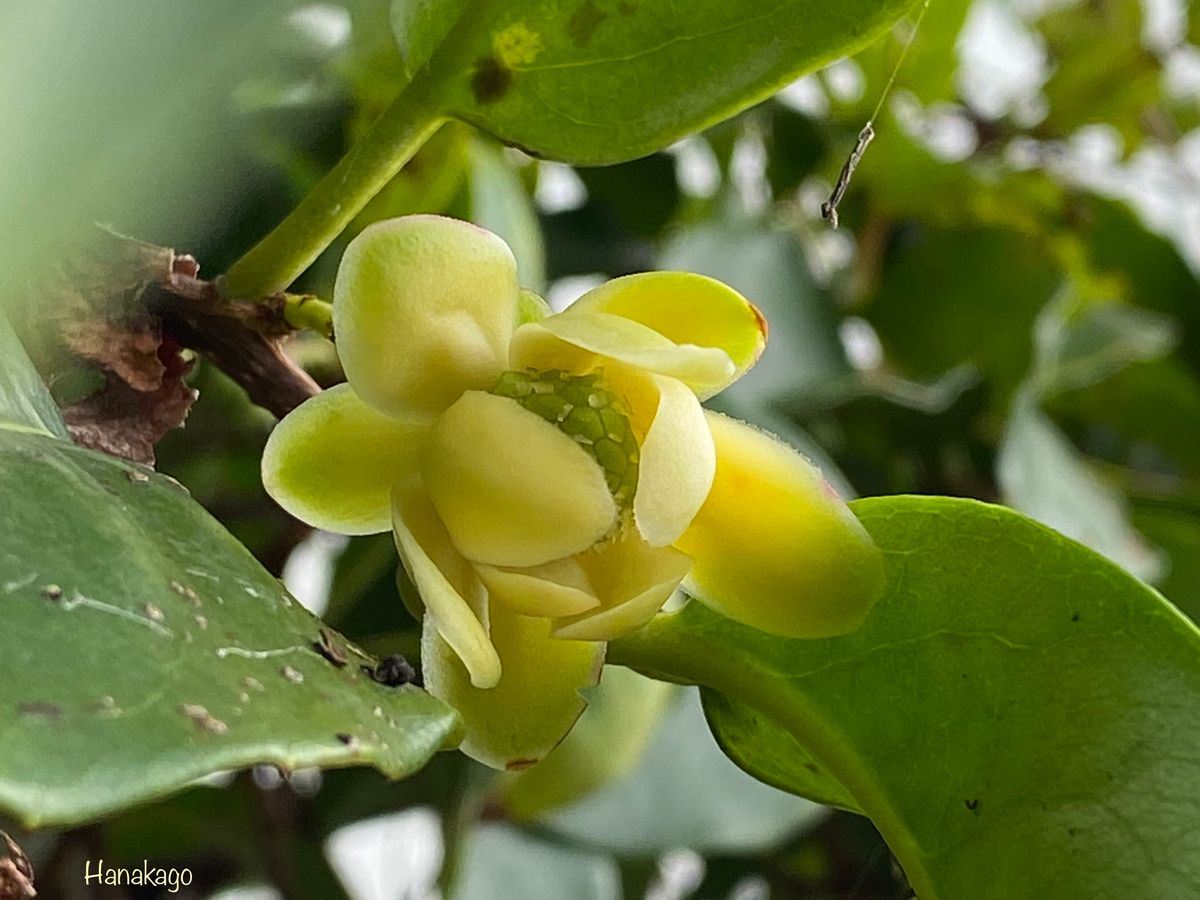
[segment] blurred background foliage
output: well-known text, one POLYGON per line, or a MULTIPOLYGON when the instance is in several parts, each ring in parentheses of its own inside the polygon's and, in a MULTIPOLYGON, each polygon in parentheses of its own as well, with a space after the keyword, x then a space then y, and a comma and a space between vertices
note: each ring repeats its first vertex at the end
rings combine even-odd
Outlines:
MULTIPOLYGON (((420 211, 470 218, 506 237, 519 258, 522 280, 560 308, 600 279, 653 268, 687 268, 726 280, 762 306, 772 327, 769 348, 756 370, 718 400, 722 409, 781 435, 817 459, 844 494, 936 493, 1005 502, 1096 548, 1161 589, 1190 616, 1200 614, 1200 13, 1172 0, 934 0, 841 209, 842 230, 830 230, 817 211, 902 50, 906 28, 729 121, 647 158, 609 168, 573 169, 496 146, 465 125, 447 124, 304 277, 301 288, 327 297, 344 242, 372 220, 420 211)), ((458 754, 443 754, 417 777, 393 785, 371 770, 233 774, 87 829, 22 836, 45 897, 79 898, 82 858, 191 866, 196 897, 425 898, 447 872, 450 897, 579 900, 618 898, 900 898, 908 892, 867 820, 786 796, 743 775, 714 746, 695 695, 612 668, 572 738, 540 768, 494 781, 458 754)), ((169 11, 153 0, 82 4, 66 0, 10 1, 0 7, 0 301, 36 298, 39 278, 93 222, 195 255, 208 275, 220 273, 293 206, 389 102, 400 71, 384 1, 212 0, 169 11)), ((416 625, 397 598, 397 563, 389 535, 348 540, 310 533, 267 500, 257 462, 272 421, 217 370, 198 363, 191 381, 202 393, 186 427, 159 445, 159 469, 176 477, 306 603, 371 651, 417 653, 416 625)), ((294 343, 293 354, 325 386, 341 379, 331 344, 311 337, 294 343)))

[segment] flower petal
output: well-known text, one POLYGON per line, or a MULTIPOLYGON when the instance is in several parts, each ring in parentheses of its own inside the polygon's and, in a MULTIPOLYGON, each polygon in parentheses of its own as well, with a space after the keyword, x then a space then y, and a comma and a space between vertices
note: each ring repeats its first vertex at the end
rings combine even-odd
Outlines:
POLYGON ((582 567, 571 557, 531 568, 509 569, 477 564, 476 569, 492 600, 503 604, 512 611, 527 615, 553 618, 581 613, 600 604, 582 567))
POLYGON ((711 395, 731 381, 735 371, 734 363, 723 350, 692 345, 678 345, 654 330, 631 319, 607 313, 586 313, 569 311, 520 327, 514 336, 509 358, 520 368, 531 367, 540 369, 573 367, 558 365, 560 361, 571 358, 570 353, 555 346, 547 337, 552 336, 588 354, 602 356, 650 371, 677 378, 699 393, 711 395))
POLYGON ((670 547, 654 547, 642 539, 634 528, 628 527, 616 538, 577 557, 595 588, 602 605, 597 609, 557 620, 553 632, 556 638, 604 641, 613 639, 645 623, 657 613, 691 568, 691 560, 684 554, 670 547))
POLYGON ((262 457, 262 476, 265 489, 286 511, 316 528, 351 535, 379 533, 390 529, 390 490, 394 482, 416 471, 416 451, 428 433, 428 426, 402 422, 380 414, 363 403, 348 385, 338 385, 306 401, 279 422, 271 434, 262 457))
POLYGON ((824 480, 819 470, 793 449, 769 435, 728 417, 707 413, 717 451, 717 476, 703 509, 675 546, 695 559, 695 565, 683 588, 727 617, 775 635, 803 638, 829 637, 856 629, 885 589, 882 556, 861 524, 824 480))
POLYGON ((487 611, 485 592, 469 563, 457 553, 419 481, 415 478, 397 486, 392 495, 395 540, 403 565, 420 593, 425 606, 425 622, 433 627, 447 646, 460 660, 475 688, 493 687, 501 679, 500 660, 482 620, 487 611))
POLYGON ((720 281, 699 274, 666 271, 635 274, 609 281, 588 292, 568 309, 568 313, 609 313, 641 323, 678 344, 722 349, 735 365, 727 381, 713 386, 707 396, 717 392, 739 377, 755 363, 764 349, 767 337, 767 323, 758 310, 739 293, 720 281))
POLYGON ((600 465, 582 447, 556 427, 508 398, 469 390, 436 421, 421 457, 421 468, 431 497, 458 550, 471 561, 496 566, 535 566, 578 553, 602 538, 615 523, 617 511, 600 465))
POLYGON ((672 544, 683 534, 703 505, 712 485, 716 467, 716 455, 712 435, 699 401, 685 385, 673 378, 652 376, 659 390, 657 410, 640 448, 639 476, 634 501, 635 520, 639 531, 651 545, 660 547, 672 544))
POLYGON ((426 624, 422 644, 422 665, 425 689, 460 712, 466 734, 460 749, 475 760, 497 769, 521 769, 539 761, 565 737, 587 704, 579 692, 598 683, 606 645, 588 642, 554 640, 549 636, 550 620, 518 615, 497 604, 490 611, 492 640, 502 660, 503 673, 497 685, 485 691, 472 685, 462 664, 435 629, 426 624))
POLYGON ((429 417, 441 411, 466 389, 489 387, 507 364, 508 344, 516 323, 518 295, 515 261, 509 248, 497 235, 467 223, 438 216, 418 215, 383 221, 365 228, 348 246, 338 270, 334 295, 334 324, 338 349, 347 377, 364 401, 384 413, 406 418, 429 417))

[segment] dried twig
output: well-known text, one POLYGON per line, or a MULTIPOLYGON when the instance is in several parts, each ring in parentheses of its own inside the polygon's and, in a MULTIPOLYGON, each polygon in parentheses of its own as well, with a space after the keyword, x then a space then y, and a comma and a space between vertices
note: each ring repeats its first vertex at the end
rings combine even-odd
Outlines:
POLYGON ((837 208, 843 198, 853 174, 864 154, 867 147, 875 135, 874 122, 893 86, 899 71, 914 41, 929 7, 931 0, 925 0, 911 31, 871 114, 858 136, 857 142, 843 166, 828 200, 822 203, 820 210, 822 217, 830 221, 831 227, 837 229, 839 222, 837 208))
POLYGON ((77 444, 152 465, 155 445, 167 431, 182 424, 196 395, 184 380, 189 364, 179 353, 186 347, 204 355, 245 389, 253 402, 281 417, 320 389, 313 380, 283 353, 280 340, 303 325, 329 334, 329 305, 315 298, 280 295, 251 301, 223 296, 217 283, 201 279, 195 259, 104 230, 85 249, 62 259, 58 271, 28 292, 31 302, 25 311, 24 337, 33 339, 34 355, 51 373, 88 373, 90 391, 64 403, 64 418, 77 444))
POLYGON ((836 229, 839 223, 837 209, 849 185, 850 180, 867 147, 875 135, 872 121, 868 121, 859 134, 857 142, 843 166, 834 187, 828 200, 821 204, 821 213, 822 217, 829 220, 832 228, 836 229))

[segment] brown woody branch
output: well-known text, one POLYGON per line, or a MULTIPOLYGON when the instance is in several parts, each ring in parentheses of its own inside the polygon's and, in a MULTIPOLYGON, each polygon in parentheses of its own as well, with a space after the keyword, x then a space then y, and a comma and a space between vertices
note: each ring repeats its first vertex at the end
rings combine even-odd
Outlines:
POLYGON ((222 297, 214 282, 198 279, 195 261, 185 255, 175 259, 170 276, 149 292, 147 308, 161 318, 163 328, 181 345, 202 354, 243 387, 253 402, 281 417, 321 390, 316 382, 283 353, 280 340, 294 330, 284 317, 285 298, 281 295, 255 303, 222 297))

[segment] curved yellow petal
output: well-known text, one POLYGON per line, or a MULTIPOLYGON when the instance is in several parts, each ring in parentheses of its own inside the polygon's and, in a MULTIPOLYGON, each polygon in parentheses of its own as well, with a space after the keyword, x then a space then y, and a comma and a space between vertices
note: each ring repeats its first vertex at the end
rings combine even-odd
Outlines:
POLYGON ((496 566, 520 567, 540 565, 578 553, 602 538, 616 521, 617 510, 602 470, 590 454, 558 428, 508 398, 470 390, 436 420, 421 456, 421 469, 431 497, 455 545, 470 561, 496 566))
POLYGON ((637 528, 649 544, 660 547, 672 544, 684 533, 704 503, 713 482, 716 466, 716 454, 713 439, 702 407, 694 394, 684 384, 672 378, 653 376, 659 391, 657 410, 640 448, 639 476, 634 501, 634 511, 637 528))
POLYGON ((348 385, 338 385, 308 400, 279 422, 269 437, 262 458, 262 480, 267 491, 286 511, 316 528, 351 535, 385 532, 391 528, 390 495, 392 484, 416 471, 417 450, 428 433, 428 425, 407 423, 382 415, 364 404, 348 385))
POLYGON ((556 638, 601 641, 611 640, 642 625, 658 612, 690 569, 691 561, 686 555, 671 547, 654 547, 642 539, 635 528, 626 527, 619 536, 577 557, 600 598, 600 607, 578 615, 556 619, 553 633, 556 638))
POLYGON ((767 323, 757 308, 731 287, 706 276, 685 272, 663 271, 636 274, 612 280, 588 292, 568 309, 567 313, 608 313, 635 321, 652 329, 677 344, 722 349, 735 367, 726 381, 712 386, 706 397, 722 389, 746 372, 762 354, 767 338, 767 323))
POLYGON ((507 245, 496 235, 471 224, 439 216, 417 215, 383 221, 367 227, 349 244, 339 267, 334 290, 334 325, 339 355, 350 383, 364 401, 384 413, 405 418, 429 417, 444 409, 467 388, 488 388, 507 366, 508 345, 517 318, 518 292, 515 261, 507 245))
POLYGON ((476 569, 492 600, 501 603, 511 611, 527 615, 553 618, 581 613, 600 604, 583 569, 575 559, 569 558, 526 569, 508 569, 477 564, 476 569))
POLYGON ((460 749, 470 757, 496 769, 522 769, 540 760, 565 737, 587 704, 579 692, 598 683, 606 646, 602 644, 551 639, 549 619, 521 616, 496 605, 490 611, 491 637, 502 661, 503 673, 497 685, 484 691, 472 685, 463 666, 435 628, 425 625, 422 644, 422 664, 425 689, 460 712, 465 736, 460 749))
POLYGON ((416 478, 397 486, 393 492, 393 526, 397 548, 405 568, 424 601, 426 626, 434 628, 468 673, 471 684, 478 688, 488 688, 498 683, 501 677, 500 659, 488 635, 485 624, 487 609, 485 593, 471 566, 455 550, 433 507, 416 478))
POLYGON ((550 335, 588 354, 614 359, 632 366, 679 379, 700 394, 711 395, 732 381, 736 368, 727 354, 718 348, 676 344, 656 331, 633 320, 612 314, 578 312, 568 311, 520 327, 514 335, 510 358, 521 359, 521 365, 540 369, 557 368, 560 358, 571 360, 570 352, 559 349, 545 337, 550 335))
POLYGON ((803 638, 829 637, 856 629, 885 589, 882 556, 861 524, 824 480, 819 470, 793 449, 769 435, 730 418, 709 411, 708 418, 717 449, 717 476, 703 509, 675 546, 692 557, 696 563, 683 588, 729 618, 776 635, 803 638))

